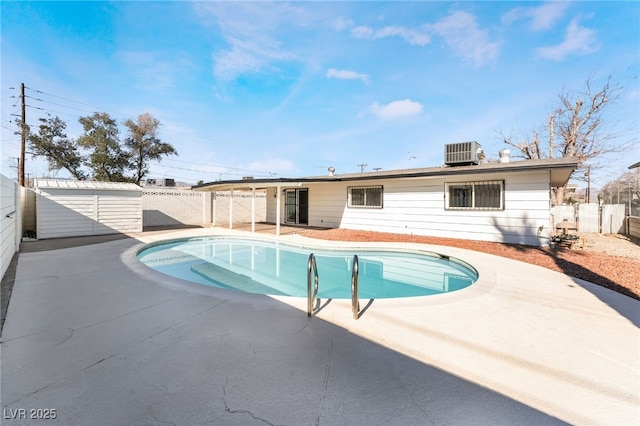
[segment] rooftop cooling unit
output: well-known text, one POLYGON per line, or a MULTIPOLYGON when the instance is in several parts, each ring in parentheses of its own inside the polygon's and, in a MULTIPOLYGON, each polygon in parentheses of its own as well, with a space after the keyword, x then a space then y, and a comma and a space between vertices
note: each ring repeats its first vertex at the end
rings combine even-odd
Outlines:
POLYGON ((464 142, 445 145, 445 164, 450 166, 479 164, 479 152, 481 151, 480 144, 474 141, 464 142))
POLYGON ((146 179, 146 186, 168 187, 172 187, 176 186, 175 181, 175 179, 169 178, 163 178, 161 179, 146 179))

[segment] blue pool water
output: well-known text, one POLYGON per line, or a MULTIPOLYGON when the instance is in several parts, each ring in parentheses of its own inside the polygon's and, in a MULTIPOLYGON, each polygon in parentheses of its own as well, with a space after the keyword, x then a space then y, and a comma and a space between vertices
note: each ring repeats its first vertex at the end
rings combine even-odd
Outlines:
POLYGON ((354 253, 359 257, 359 297, 370 299, 424 296, 454 291, 467 287, 477 280, 478 276, 474 268, 461 261, 432 253, 414 253, 363 249, 351 250, 323 250, 304 248, 282 243, 246 239, 207 237, 171 241, 149 245, 137 253, 141 262, 158 271, 173 277, 205 285, 253 293, 302 297, 307 296, 307 269, 309 254, 313 253, 316 259, 319 281, 318 298, 351 299, 351 281, 354 253))

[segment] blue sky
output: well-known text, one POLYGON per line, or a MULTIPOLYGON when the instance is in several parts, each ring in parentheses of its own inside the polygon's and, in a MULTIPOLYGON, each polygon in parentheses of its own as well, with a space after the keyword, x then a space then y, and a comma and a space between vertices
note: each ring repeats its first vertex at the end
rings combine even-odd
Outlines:
MULTIPOLYGON (((640 160, 640 93, 637 76, 640 70, 640 3, 634 2, 207 2, 2 2, 2 85, 2 174, 15 177, 15 158, 19 153, 19 136, 15 136, 15 114, 19 114, 19 83, 27 85, 27 122, 36 128, 38 116, 57 115, 67 122, 68 136, 77 137, 81 130, 78 118, 102 110, 121 122, 147 112, 161 121, 160 139, 173 145, 180 155, 152 164, 150 177, 171 177, 188 183, 255 176, 295 177, 325 174, 330 165, 340 174, 363 170, 437 166, 443 163, 443 144, 476 139, 491 159, 505 146, 498 134, 499 130, 518 139, 541 127, 558 104, 558 94, 563 90, 582 90, 587 77, 594 72, 594 84, 601 85, 610 74, 627 88, 613 108, 607 122, 611 133, 634 145, 624 154, 607 157, 606 167, 594 173, 594 185, 602 184, 626 171, 628 165, 640 160)), ((26 169, 33 177, 47 173, 46 162, 27 158, 26 169)), ((55 176, 68 177, 62 170, 55 176)))

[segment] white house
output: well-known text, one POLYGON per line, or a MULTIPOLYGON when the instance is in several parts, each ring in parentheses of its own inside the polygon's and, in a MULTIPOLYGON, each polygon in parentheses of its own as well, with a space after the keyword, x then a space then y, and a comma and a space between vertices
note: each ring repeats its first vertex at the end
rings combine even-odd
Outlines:
POLYGON ((334 174, 331 170, 329 175, 301 178, 256 179, 210 182, 192 188, 197 191, 248 190, 267 189, 266 222, 275 223, 279 234, 280 224, 373 231, 523 244, 536 246, 547 245, 553 229, 550 192, 551 188, 564 185, 578 165, 576 158, 555 158, 549 159, 479 164, 452 165, 440 167, 345 174, 334 174))

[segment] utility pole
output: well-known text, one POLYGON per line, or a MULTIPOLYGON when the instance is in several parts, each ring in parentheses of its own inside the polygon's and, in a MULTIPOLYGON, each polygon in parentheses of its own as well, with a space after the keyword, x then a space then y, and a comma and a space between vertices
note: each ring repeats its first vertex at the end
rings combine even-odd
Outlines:
POLYGON ((19 185, 25 187, 25 161, 26 139, 26 112, 25 91, 25 87, 24 83, 21 83, 21 124, 21 147, 19 163, 19 171, 18 175, 19 181, 19 185))
POLYGON ((553 158, 554 139, 555 115, 552 114, 550 117, 550 121, 549 125, 550 129, 549 134, 549 158, 553 158))
POLYGON ((369 165, 366 163, 361 163, 363 164, 359 164, 356 166, 360 167, 360 172, 362 173, 364 172, 364 168, 369 165))

